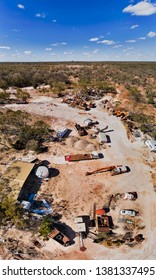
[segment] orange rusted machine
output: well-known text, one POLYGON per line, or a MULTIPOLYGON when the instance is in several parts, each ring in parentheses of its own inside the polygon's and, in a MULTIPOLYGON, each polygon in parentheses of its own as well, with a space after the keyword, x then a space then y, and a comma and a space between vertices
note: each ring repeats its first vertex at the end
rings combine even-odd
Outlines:
POLYGON ((117 165, 115 166, 110 166, 95 170, 90 172, 86 172, 86 175, 90 175, 98 173, 110 171, 111 175, 112 176, 128 172, 129 170, 127 166, 121 165, 117 165))

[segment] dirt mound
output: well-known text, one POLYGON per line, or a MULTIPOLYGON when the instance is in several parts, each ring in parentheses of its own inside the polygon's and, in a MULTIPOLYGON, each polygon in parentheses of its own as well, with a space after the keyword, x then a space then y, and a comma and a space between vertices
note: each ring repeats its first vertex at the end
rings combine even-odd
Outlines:
POLYGON ((93 151, 97 149, 97 147, 93 144, 89 143, 86 147, 86 151, 93 151))
POLYGON ((83 150, 87 148, 89 144, 90 146, 90 144, 88 141, 84 140, 79 140, 75 142, 74 147, 75 149, 79 150, 83 150))
POLYGON ((96 150, 96 149, 95 145, 88 141, 83 139, 80 139, 76 137, 72 137, 68 139, 67 139, 66 143, 77 150, 84 150, 89 151, 96 150))
POLYGON ((66 139, 66 144, 68 144, 73 147, 75 142, 80 138, 72 137, 70 137, 66 139))

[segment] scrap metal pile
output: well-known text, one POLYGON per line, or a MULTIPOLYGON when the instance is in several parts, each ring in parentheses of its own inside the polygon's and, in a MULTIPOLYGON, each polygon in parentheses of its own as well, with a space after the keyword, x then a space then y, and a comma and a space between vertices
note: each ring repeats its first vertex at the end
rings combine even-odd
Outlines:
POLYGON ((75 95, 71 97, 69 97, 67 96, 63 98, 63 103, 67 103, 70 106, 76 108, 86 110, 86 111, 96 107, 95 102, 94 104, 93 100, 88 100, 88 98, 85 98, 79 95, 75 95))

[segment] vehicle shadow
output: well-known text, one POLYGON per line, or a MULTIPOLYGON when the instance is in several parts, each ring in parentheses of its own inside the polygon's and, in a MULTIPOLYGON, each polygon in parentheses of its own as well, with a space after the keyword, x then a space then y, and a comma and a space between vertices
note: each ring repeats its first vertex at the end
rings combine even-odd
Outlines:
POLYGON ((111 139, 109 135, 106 135, 107 141, 107 143, 111 143, 111 139))
POLYGON ((131 170, 129 166, 126 166, 127 172, 130 172, 131 170))

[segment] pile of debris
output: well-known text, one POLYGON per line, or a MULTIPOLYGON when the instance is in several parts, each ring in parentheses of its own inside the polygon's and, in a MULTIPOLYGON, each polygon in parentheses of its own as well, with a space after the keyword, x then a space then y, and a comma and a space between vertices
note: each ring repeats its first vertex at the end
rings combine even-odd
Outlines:
POLYGON ((42 258, 42 254, 38 251, 37 251, 35 247, 39 248, 40 249, 42 246, 40 243, 40 248, 38 247, 39 242, 35 243, 33 243, 29 246, 25 246, 25 244, 19 240, 18 240, 14 238, 8 237, 8 238, 4 240, 4 243, 6 251, 5 256, 3 256, 3 259, 8 259, 21 260, 25 259, 29 260, 34 259, 40 259, 42 258), (37 243, 37 247, 36 245, 37 243))
POLYGON ((90 110, 91 108, 95 108, 96 106, 94 102, 92 101, 94 100, 87 100, 90 98, 85 97, 80 96, 82 95, 75 95, 71 98, 72 97, 64 97, 62 102, 68 104, 70 106, 75 108, 75 107, 79 109, 90 110))
POLYGON ((75 126, 76 129, 79 135, 80 136, 84 136, 88 134, 85 128, 76 123, 75 126))
POLYGON ((118 201, 116 200, 122 199, 127 200, 131 200, 135 201, 138 197, 138 196, 137 192, 126 192, 124 193, 117 193, 114 195, 113 196, 113 201, 116 202, 118 201))

